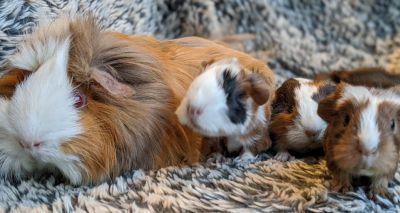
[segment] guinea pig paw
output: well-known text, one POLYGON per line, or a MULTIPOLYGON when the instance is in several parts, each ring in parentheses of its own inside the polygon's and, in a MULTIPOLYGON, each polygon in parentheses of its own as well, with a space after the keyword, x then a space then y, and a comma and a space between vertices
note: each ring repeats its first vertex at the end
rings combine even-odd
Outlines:
POLYGON ((251 152, 247 151, 243 153, 239 156, 239 160, 242 161, 251 161, 255 159, 255 157, 251 152))
POLYGON ((334 192, 345 193, 353 191, 353 188, 351 184, 345 184, 334 182, 332 183, 331 184, 330 190, 334 192))
POLYGON ((387 188, 388 187, 373 187, 369 190, 368 194, 368 198, 372 200, 378 200, 378 196, 391 200, 392 199, 392 195, 391 194, 387 188))
POLYGON ((279 151, 274 157, 274 159, 280 161, 284 162, 296 159, 288 152, 286 151, 279 151))

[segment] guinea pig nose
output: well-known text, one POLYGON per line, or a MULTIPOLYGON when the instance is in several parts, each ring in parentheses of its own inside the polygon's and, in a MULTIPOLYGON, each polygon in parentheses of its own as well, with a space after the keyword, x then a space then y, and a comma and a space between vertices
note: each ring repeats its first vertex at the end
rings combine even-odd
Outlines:
POLYGON ((194 107, 191 105, 189 105, 187 111, 188 109, 188 114, 192 117, 197 117, 201 115, 202 111, 203 110, 198 107, 194 107))
POLYGON ((305 130, 306 137, 307 136, 311 138, 315 137, 316 135, 317 137, 318 132, 317 131, 309 130, 305 130))
POLYGON ((42 146, 42 142, 38 141, 34 141, 34 142, 22 140, 17 140, 18 143, 22 148, 29 149, 35 148, 36 149, 42 146))
POLYGON ((35 142, 31 145, 35 148, 38 148, 42 146, 42 142, 35 142))
POLYGON ((357 147, 357 150, 363 155, 367 157, 371 156, 372 155, 376 155, 378 152, 378 148, 375 148, 371 150, 366 148, 361 144, 359 143, 357 147))

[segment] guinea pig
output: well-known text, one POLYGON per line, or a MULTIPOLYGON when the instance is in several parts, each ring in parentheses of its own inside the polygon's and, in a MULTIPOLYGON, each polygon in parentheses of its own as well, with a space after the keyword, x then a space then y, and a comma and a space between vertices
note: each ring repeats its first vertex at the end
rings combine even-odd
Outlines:
POLYGON ((374 199, 378 195, 386 197, 390 196, 388 189, 388 182, 392 180, 396 171, 399 159, 400 133, 400 97, 399 93, 391 89, 386 90, 359 86, 354 86, 344 83, 340 83, 337 87, 336 91, 321 101, 318 108, 318 113, 328 124, 325 132, 323 145, 326 159, 327 166, 333 177, 330 186, 332 191, 346 192, 352 190, 352 177, 368 176, 371 180, 369 197, 374 199))
POLYGON ((6 125, 0 132, 0 176, 18 179, 49 171, 62 174, 71 184, 95 184, 101 181, 111 179, 133 169, 156 169, 168 166, 175 166, 191 164, 199 161, 202 136, 180 124, 174 113, 192 81, 203 69, 202 64, 203 60, 220 59, 227 57, 236 57, 245 67, 266 73, 273 84, 274 77, 272 71, 263 63, 246 54, 233 50, 204 39, 193 37, 161 41, 149 36, 131 36, 116 32, 101 31, 93 19, 84 17, 72 19, 63 17, 49 24, 40 25, 19 44, 16 51, 8 60, 7 71, 0 79, 0 95, 5 101, 1 125, 6 125))
POLYGON ((323 136, 327 123, 318 115, 317 110, 319 101, 334 91, 336 85, 326 81, 317 81, 301 78, 293 78, 285 81, 277 90, 275 94, 275 98, 272 104, 272 114, 269 129, 270 135, 273 142, 273 148, 277 153, 274 158, 281 161, 286 161, 293 158, 289 151, 299 153, 307 153, 318 149, 322 149, 322 142, 323 136))
POLYGON ((320 74, 314 79, 319 80, 324 80, 322 81, 330 80, 334 83, 339 84, 337 83, 344 82, 353 85, 358 86, 362 86, 382 88, 389 88, 400 84, 400 75, 393 74, 388 72, 382 67, 361 67, 356 69, 348 70, 343 70, 333 71, 325 73, 320 74))
POLYGON ((203 72, 193 81, 181 103, 175 112, 181 123, 188 126, 201 135, 209 137, 225 137, 227 150, 230 153, 239 151, 242 152, 242 157, 251 157, 255 154, 268 149, 271 144, 268 134, 268 125, 271 111, 270 106, 273 95, 273 86, 268 78, 264 73, 253 70, 248 70, 235 58, 228 58, 211 63, 206 66, 203 72))

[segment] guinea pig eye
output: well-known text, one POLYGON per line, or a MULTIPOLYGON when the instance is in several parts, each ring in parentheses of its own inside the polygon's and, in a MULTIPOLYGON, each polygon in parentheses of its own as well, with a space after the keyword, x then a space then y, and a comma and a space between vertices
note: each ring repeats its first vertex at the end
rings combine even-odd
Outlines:
POLYGON ((344 119, 344 124, 343 122, 344 126, 347 126, 349 124, 350 120, 350 116, 347 114, 345 114, 344 119))
POLYGON ((75 92, 74 95, 74 107, 77 109, 79 109, 86 105, 86 101, 87 101, 86 97, 83 93, 79 92, 75 92))
POLYGON ((395 121, 393 118, 391 121, 391 126, 390 127, 393 132, 395 128, 395 121))

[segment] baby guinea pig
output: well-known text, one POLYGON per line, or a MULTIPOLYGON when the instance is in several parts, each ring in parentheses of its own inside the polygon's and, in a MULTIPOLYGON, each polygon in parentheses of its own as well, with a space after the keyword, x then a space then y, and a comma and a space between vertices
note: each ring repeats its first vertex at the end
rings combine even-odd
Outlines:
POLYGON ((362 176, 367 176, 371 178, 369 197, 374 199, 377 194, 388 198, 388 182, 392 180, 396 171, 399 159, 400 133, 399 123, 400 107, 400 95, 391 89, 384 90, 350 85, 345 83, 341 83, 337 86, 337 90, 320 102, 318 109, 318 113, 328 124, 325 132, 323 145, 326 156, 327 166, 333 177, 330 187, 332 191, 346 192, 352 190, 352 185, 351 181, 353 177, 362 176))
POLYGON ((301 78, 292 78, 284 82, 277 90, 275 94, 275 98, 272 105, 272 111, 271 122, 269 126, 270 135, 273 142, 273 148, 277 153, 274 159, 285 161, 293 158, 289 152, 292 151, 299 153, 305 153, 319 148, 322 149, 322 140, 325 129, 327 125, 325 121, 318 116, 317 111, 319 101, 335 90, 335 84, 329 83, 329 81, 317 81, 301 78))
POLYGON ((217 61, 206 66, 204 71, 191 84, 186 95, 176 111, 176 113, 181 123, 188 126, 203 136, 214 137, 226 137, 228 152, 242 151, 243 156, 250 157, 269 148, 271 144, 268 134, 267 128, 270 117, 270 109, 271 95, 273 91, 273 84, 261 72, 245 70, 236 58, 228 58, 217 61))

